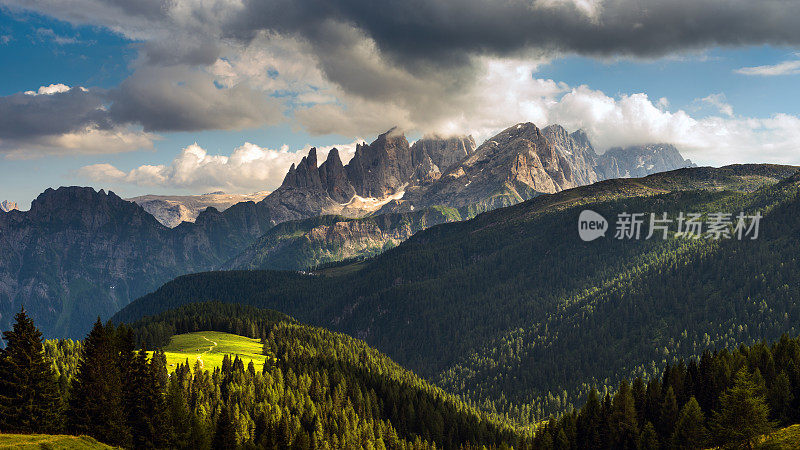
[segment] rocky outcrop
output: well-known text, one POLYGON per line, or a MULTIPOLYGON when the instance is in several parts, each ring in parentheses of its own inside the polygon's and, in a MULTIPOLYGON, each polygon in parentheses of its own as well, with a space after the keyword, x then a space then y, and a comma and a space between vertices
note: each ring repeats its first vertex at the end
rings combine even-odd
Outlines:
POLYGON ((263 191, 250 194, 227 194, 223 192, 217 192, 199 195, 180 196, 150 195, 141 196, 127 199, 140 205, 146 211, 152 215, 163 225, 173 228, 184 222, 193 222, 202 211, 209 207, 213 207, 219 211, 223 211, 237 203, 250 201, 258 202, 268 195, 269 191, 263 191))
POLYGON ((407 185, 416 171, 412 161, 409 143, 401 132, 394 128, 382 134, 372 143, 368 145, 358 145, 354 156, 346 167, 347 176, 356 193, 362 197, 381 198, 395 194, 407 185))

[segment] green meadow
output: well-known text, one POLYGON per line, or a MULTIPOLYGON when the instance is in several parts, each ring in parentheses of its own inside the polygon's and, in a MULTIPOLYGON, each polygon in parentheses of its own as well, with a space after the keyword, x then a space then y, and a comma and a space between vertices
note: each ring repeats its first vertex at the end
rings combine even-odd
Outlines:
POLYGON ((241 358, 245 366, 252 360, 257 371, 261 371, 266 357, 262 353, 262 346, 259 340, 222 332, 208 331, 202 331, 177 335, 171 338, 169 343, 164 349, 167 361, 168 371, 173 372, 178 363, 189 362, 193 369, 196 361, 200 362, 203 369, 212 370, 216 367, 221 367, 224 355, 231 355, 232 359, 237 355, 241 358))
POLYGON ((55 435, 35 434, 0 434, 0 448, 17 449, 110 449, 113 448, 101 443, 90 437, 86 436, 55 435))

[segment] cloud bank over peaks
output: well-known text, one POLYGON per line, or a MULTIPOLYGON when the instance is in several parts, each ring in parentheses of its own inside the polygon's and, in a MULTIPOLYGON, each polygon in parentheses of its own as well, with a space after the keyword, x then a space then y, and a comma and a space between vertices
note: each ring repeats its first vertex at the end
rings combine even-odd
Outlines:
MULTIPOLYGON (((310 146, 292 153, 286 145, 277 150, 262 147, 248 142, 234 149, 230 155, 211 155, 196 143, 188 146, 168 165, 143 165, 125 172, 112 165, 104 163, 85 166, 78 171, 77 175, 97 183, 110 184, 123 184, 166 189, 185 189, 197 192, 207 192, 221 190, 231 193, 246 193, 263 190, 273 190, 279 186, 290 166, 299 163, 302 158, 308 154, 310 146)), ((345 164, 351 159, 360 140, 351 143, 335 146, 339 151, 340 157, 345 164)), ((317 147, 318 161, 324 161, 333 146, 317 147)))

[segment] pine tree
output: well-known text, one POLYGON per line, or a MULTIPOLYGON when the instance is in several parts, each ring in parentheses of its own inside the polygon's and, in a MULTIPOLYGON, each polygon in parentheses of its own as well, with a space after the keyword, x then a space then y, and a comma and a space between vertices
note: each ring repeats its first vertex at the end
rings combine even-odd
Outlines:
POLYGON ((223 406, 218 417, 212 444, 212 448, 217 449, 236 449, 236 441, 235 430, 228 407, 223 404, 223 406))
POLYGON ((126 425, 119 360, 119 351, 112 326, 104 326, 98 318, 93 328, 83 343, 83 351, 72 387, 72 395, 70 401, 70 411, 71 431, 78 434, 88 434, 105 443, 116 445, 127 445, 130 441, 130 431, 126 425))
POLYGON ((678 419, 679 411, 675 394, 671 386, 666 389, 663 402, 661 406, 659 424, 659 433, 665 443, 671 436, 678 419))
POLYGON ((125 406, 127 423, 131 430, 134 448, 154 448, 153 427, 151 413, 150 379, 148 369, 146 352, 143 347, 133 358, 127 371, 125 379, 125 406))
POLYGON ((702 448, 706 442, 707 438, 707 431, 704 425, 705 418, 695 397, 691 397, 681 410, 676 427, 671 439, 674 448, 683 449, 693 449, 702 448))
POLYGON ((35 326, 33 321, 22 309, 15 317, 16 321, 12 330, 3 333, 7 348, 0 350, 0 427, 3 431, 52 433, 60 430, 61 395, 52 363, 45 358, 41 333, 35 326))
POLYGON ((751 447, 756 437, 769 432, 773 429, 773 424, 768 420, 769 410, 763 395, 763 387, 758 385, 745 367, 735 374, 733 386, 720 396, 720 402, 719 411, 713 412, 712 427, 715 437, 719 443, 725 444, 729 443, 751 447))
POLYGON ((660 447, 658 436, 656 432, 655 428, 652 423, 648 421, 644 426, 640 435, 639 444, 639 450, 658 450, 660 447))
POLYGON ((637 422, 637 415, 631 390, 627 380, 623 380, 617 393, 614 397, 612 404, 611 425, 611 430, 614 448, 625 449, 636 449, 639 436, 637 422))

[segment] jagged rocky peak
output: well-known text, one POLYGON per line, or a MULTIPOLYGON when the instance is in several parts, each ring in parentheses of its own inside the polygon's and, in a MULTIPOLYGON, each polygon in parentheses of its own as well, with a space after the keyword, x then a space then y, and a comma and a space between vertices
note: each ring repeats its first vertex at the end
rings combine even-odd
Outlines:
POLYGON ((393 128, 380 135, 369 145, 358 145, 354 156, 345 168, 350 182, 358 195, 365 197, 381 198, 398 193, 408 182, 414 174, 415 170, 412 160, 409 144, 404 134, 398 128, 393 128))
POLYGON ((601 178, 596 171, 597 161, 597 156, 585 132, 579 130, 571 134, 561 125, 554 124, 546 127, 542 130, 543 134, 551 144, 558 152, 560 157, 563 161, 561 165, 564 173, 565 181, 564 187, 573 187, 598 182, 601 178))
POLYGON ((319 167, 319 176, 324 187, 329 196, 335 201, 341 203, 347 203, 355 194, 355 190, 349 181, 340 157, 338 149, 334 148, 329 151, 326 161, 319 167))
POLYGON ((303 157, 296 167, 293 163, 284 179, 281 188, 288 188, 323 189, 317 164, 317 152, 316 148, 311 148, 307 156, 303 157))
POLYGON ((570 134, 573 140, 579 145, 585 148, 590 148, 594 152, 593 144, 592 145, 586 132, 582 129, 579 129, 574 132, 570 134))

